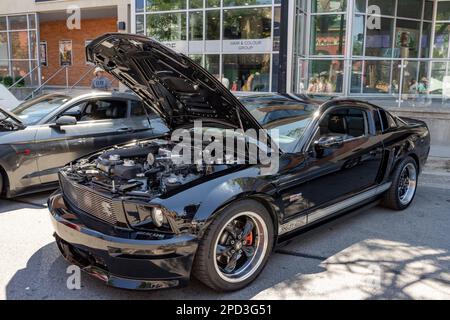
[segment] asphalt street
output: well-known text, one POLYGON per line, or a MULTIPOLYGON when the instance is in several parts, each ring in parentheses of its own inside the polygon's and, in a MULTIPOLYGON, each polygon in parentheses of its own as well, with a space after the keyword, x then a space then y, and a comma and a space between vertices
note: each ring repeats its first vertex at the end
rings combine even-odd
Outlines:
POLYGON ((395 212, 379 207, 373 207, 349 214, 305 233, 296 238, 273 254, 266 268, 257 280, 244 290, 226 294, 214 292, 194 279, 189 287, 151 292, 134 292, 106 287, 101 281, 82 274, 80 290, 68 290, 66 284, 68 275, 66 271, 69 265, 60 255, 52 236, 53 232, 45 204, 48 193, 12 200, 0 200, 0 299, 201 299, 450 299, 450 182, 450 175, 425 175, 420 182, 415 201, 409 209, 403 212, 395 212))

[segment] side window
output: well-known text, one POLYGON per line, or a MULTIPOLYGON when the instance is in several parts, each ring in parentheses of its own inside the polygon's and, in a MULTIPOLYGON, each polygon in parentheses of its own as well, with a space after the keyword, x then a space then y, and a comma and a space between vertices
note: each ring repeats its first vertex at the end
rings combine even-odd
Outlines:
POLYGON ((363 136, 367 134, 367 122, 365 112, 359 109, 353 108, 337 108, 327 113, 321 121, 319 125, 319 131, 320 137, 335 136, 341 136, 347 139, 359 137, 363 136))
POLYGON ((397 127, 397 123, 393 117, 387 112, 381 109, 379 111, 381 122, 383 127, 383 131, 386 131, 392 128, 396 128, 397 127))
POLYGON ((56 119, 62 116, 71 116, 76 118, 79 122, 82 116, 82 110, 83 110, 86 103, 85 101, 82 102, 80 102, 70 107, 63 112, 61 113, 53 119, 52 120, 52 121, 56 121, 56 119))
POLYGON ((127 102, 124 100, 90 100, 86 105, 82 113, 80 121, 106 120, 113 119, 121 119, 126 118, 127 114, 127 102))
POLYGON ((383 129, 380 117, 378 110, 374 110, 373 112, 373 116, 375 125, 375 129, 377 133, 382 133, 383 129))
POLYGON ((143 105, 141 101, 136 101, 132 100, 131 103, 131 117, 142 117, 147 115, 143 105))

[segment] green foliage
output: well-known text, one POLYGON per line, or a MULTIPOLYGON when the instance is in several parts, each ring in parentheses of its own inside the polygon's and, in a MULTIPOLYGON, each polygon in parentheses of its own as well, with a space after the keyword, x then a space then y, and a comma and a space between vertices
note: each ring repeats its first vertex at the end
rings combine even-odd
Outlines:
POLYGON ((7 76, 3 78, 3 82, 4 86, 8 87, 12 86, 14 82, 12 77, 11 76, 7 76))

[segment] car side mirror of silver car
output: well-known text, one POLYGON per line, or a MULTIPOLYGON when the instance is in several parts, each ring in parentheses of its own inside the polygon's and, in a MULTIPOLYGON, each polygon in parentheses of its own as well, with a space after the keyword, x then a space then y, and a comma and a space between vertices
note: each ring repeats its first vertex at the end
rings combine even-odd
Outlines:
POLYGON ((75 125, 77 124, 77 120, 75 117, 69 116, 61 116, 56 120, 55 124, 51 126, 52 128, 59 129, 64 126, 75 125))

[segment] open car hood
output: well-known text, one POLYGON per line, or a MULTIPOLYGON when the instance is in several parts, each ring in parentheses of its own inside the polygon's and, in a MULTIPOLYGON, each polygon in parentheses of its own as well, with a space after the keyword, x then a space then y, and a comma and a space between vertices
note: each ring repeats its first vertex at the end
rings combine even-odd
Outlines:
POLYGON ((234 95, 227 89, 211 74, 184 55, 174 51, 155 40, 144 36, 116 33, 103 35, 92 42, 87 47, 87 56, 89 61, 100 66, 105 70, 131 89, 154 111, 164 120, 171 129, 191 123, 195 120, 200 120, 234 128, 248 129, 253 128, 257 130, 262 128, 254 117, 250 114, 234 95))
MULTIPOLYGON (((20 119, 14 114, 6 110, 1 107, 0 108, 0 114, 6 117, 11 119, 19 125, 21 126, 25 126, 24 125, 21 119, 20 119)), ((3 118, 1 117, 0 117, 1 120, 3 118)))

